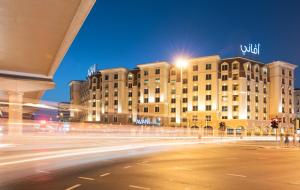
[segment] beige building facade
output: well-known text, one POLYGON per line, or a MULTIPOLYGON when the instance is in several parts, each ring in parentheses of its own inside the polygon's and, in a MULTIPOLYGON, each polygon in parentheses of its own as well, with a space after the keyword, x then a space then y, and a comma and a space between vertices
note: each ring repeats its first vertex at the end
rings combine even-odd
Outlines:
POLYGON ((136 69, 117 68, 100 70, 80 83, 81 87, 77 87, 76 81, 70 82, 71 94, 71 104, 81 105, 85 107, 80 115, 87 116, 78 118, 74 115, 74 120, 105 123, 169 126, 214 129, 218 128, 220 122, 225 122, 228 129, 248 129, 258 131, 270 130, 270 120, 277 117, 282 121, 279 126, 287 128, 293 127, 295 115, 294 110, 294 72, 296 65, 279 61, 266 64, 241 57, 221 59, 218 55, 188 59, 188 67, 180 68, 166 62, 157 62, 137 65, 136 69), (87 96, 82 90, 89 91, 87 96))

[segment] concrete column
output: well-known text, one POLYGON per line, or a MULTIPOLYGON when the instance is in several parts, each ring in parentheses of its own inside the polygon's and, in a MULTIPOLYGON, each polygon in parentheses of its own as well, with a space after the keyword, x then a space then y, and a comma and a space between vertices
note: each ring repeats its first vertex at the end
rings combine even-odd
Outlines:
POLYGON ((23 107, 22 102, 23 104, 23 93, 21 92, 9 92, 8 94, 9 102, 9 106, 8 110, 9 114, 8 116, 9 128, 9 135, 18 135, 22 134, 22 123, 23 107))

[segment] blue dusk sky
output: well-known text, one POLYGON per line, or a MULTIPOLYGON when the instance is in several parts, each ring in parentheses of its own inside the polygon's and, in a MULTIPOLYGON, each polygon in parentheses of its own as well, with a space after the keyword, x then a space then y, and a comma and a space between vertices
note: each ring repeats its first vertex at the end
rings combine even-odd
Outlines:
MULTIPOLYGON (((45 93, 42 99, 56 102, 63 101, 69 101, 69 88, 68 83, 72 80, 81 80, 86 78, 88 68, 94 64, 98 64, 98 69, 117 67, 133 68, 138 64, 159 61, 172 61, 177 54, 186 54, 192 57, 215 55, 219 55, 223 58, 238 56, 242 56, 239 44, 260 43, 260 55, 246 55, 245 57, 266 63, 276 60, 286 61, 295 64, 300 64, 300 1, 296 0, 222 0, 97 0, 92 10, 63 60, 54 77, 56 88, 45 93)), ((295 87, 300 87, 300 80, 296 80, 295 87)), ((300 72, 300 67, 296 71, 296 79, 300 72)))

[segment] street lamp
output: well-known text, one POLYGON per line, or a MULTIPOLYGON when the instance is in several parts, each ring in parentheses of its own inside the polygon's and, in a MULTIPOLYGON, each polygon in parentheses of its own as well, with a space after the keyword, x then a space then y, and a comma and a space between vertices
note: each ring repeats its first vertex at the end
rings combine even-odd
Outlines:
POLYGON ((185 57, 180 57, 176 58, 175 62, 175 66, 178 68, 180 68, 180 113, 179 111, 180 117, 180 126, 181 128, 181 124, 182 108, 182 95, 183 91, 182 93, 183 79, 183 69, 187 67, 188 63, 188 59, 185 57))

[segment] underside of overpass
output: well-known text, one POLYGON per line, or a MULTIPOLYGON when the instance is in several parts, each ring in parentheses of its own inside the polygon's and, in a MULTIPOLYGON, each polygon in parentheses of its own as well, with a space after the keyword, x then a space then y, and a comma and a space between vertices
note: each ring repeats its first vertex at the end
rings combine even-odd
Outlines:
POLYGON ((4 0, 0 2, 0 69, 0 102, 8 102, 8 111, 10 130, 19 133, 22 128, 17 126, 22 122, 23 105, 24 101, 39 100, 45 91, 55 87, 55 85, 52 79, 63 58, 73 41, 94 4, 96 0, 70 0, 66 1, 58 0, 25 0, 4 0))

